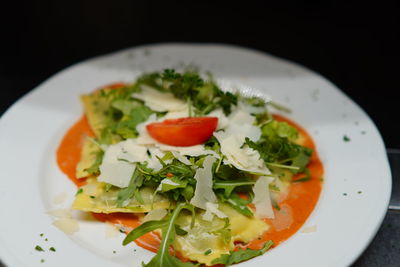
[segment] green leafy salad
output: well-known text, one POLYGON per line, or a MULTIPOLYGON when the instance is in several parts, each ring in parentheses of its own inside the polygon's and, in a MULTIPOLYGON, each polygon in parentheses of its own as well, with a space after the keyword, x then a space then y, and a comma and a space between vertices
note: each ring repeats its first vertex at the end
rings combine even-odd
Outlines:
POLYGON ((126 228, 129 232, 122 244, 127 245, 147 233, 154 231, 160 235, 161 243, 155 256, 142 266, 190 266, 222 264, 228 266, 261 255, 274 245, 265 235, 271 227, 266 221, 273 220, 284 195, 288 193, 295 174, 303 174, 299 182, 309 180, 309 172, 306 167, 313 151, 300 143, 302 139, 297 129, 287 123, 275 120, 267 108, 275 104, 258 97, 246 97, 237 92, 222 91, 211 76, 204 80, 197 72, 187 71, 181 73, 168 69, 161 72, 156 72, 142 75, 134 83, 107 87, 81 97, 86 117, 95 136, 85 138, 76 172, 77 179, 86 179, 86 184, 79 189, 73 204, 74 209, 90 212, 107 214, 120 213, 132 213, 141 220, 141 225, 134 229, 126 228), (242 248, 256 240, 266 240, 258 249, 242 248))

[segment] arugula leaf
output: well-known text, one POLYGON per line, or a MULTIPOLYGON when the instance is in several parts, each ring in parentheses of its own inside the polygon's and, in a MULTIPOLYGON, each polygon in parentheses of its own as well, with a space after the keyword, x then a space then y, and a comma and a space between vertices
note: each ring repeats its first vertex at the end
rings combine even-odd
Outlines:
POLYGON ((138 189, 143 183, 143 176, 140 171, 136 168, 133 174, 129 183, 128 187, 125 188, 119 191, 117 198, 117 207, 123 207, 125 201, 133 197, 137 191, 136 189, 138 189))
POLYGON ((290 141, 297 138, 298 134, 296 129, 285 122, 279 122, 274 120, 262 126, 262 137, 258 142, 254 142, 247 138, 246 137, 245 143, 251 148, 258 151, 261 157, 265 162, 268 165, 276 167, 289 169, 294 173, 299 173, 303 172, 311 157, 312 149, 297 144, 290 141))
POLYGON ((180 180, 175 177, 171 177, 173 178, 165 178, 171 180, 175 185, 170 184, 166 183, 162 183, 161 186, 161 192, 165 192, 173 190, 179 188, 185 188, 187 185, 188 181, 186 180, 180 180))
POLYGON ((244 179, 245 177, 244 173, 241 171, 229 165, 221 164, 219 167, 217 172, 216 170, 215 177, 222 180, 229 180, 229 181, 234 177, 237 179, 244 179))
POLYGON ((148 118, 153 112, 151 109, 143 105, 138 106, 131 109, 129 114, 128 115, 124 115, 116 124, 114 128, 114 132, 126 139, 130 138, 134 138, 137 137, 137 132, 136 127, 138 124, 143 122, 147 120, 148 118))
POLYGON ((214 182, 213 188, 216 189, 223 189, 226 197, 229 197, 234 189, 237 187, 244 186, 250 186, 255 184, 256 183, 255 181, 243 180, 232 180, 228 181, 218 181, 214 182))
POLYGON ((237 105, 238 96, 231 93, 222 91, 212 79, 208 81, 204 81, 196 71, 186 71, 182 73, 179 73, 172 69, 167 69, 160 73, 158 72, 146 74, 142 76, 137 80, 136 87, 140 89, 140 85, 146 85, 163 92, 170 92, 177 98, 190 102, 194 110, 197 115, 205 115, 218 108, 221 108, 226 115, 230 114, 232 105, 237 105))
POLYGON ((142 106, 143 106, 140 102, 129 99, 116 99, 111 103, 111 107, 112 107, 122 112, 122 114, 126 115, 130 115, 134 109, 139 107, 142 106))
POLYGON ((304 171, 305 174, 306 175, 300 178, 294 179, 291 181, 295 183, 301 182, 305 182, 310 180, 311 178, 311 173, 309 169, 307 168, 306 167, 304 171))
POLYGON ((169 220, 165 219, 164 220, 154 221, 147 221, 131 231, 125 238, 123 241, 124 246, 135 240, 140 237, 149 232, 153 231, 157 229, 161 229, 167 225, 169 220))
POLYGON ((188 204, 184 203, 179 203, 175 208, 174 212, 171 215, 166 224, 161 227, 162 233, 162 241, 159 249, 156 255, 152 259, 149 263, 145 264, 141 263, 145 267, 176 267, 192 267, 197 265, 190 262, 182 262, 177 258, 169 254, 169 248, 175 238, 176 232, 175 222, 182 209, 187 209, 193 212, 192 206, 188 204))
POLYGON ((100 151, 94 152, 96 153, 96 157, 94 162, 93 163, 90 167, 85 169, 84 171, 88 172, 91 175, 100 173, 99 172, 99 168, 102 162, 104 154, 104 151, 102 150, 98 150, 100 151))
POLYGON ((175 224, 175 230, 177 235, 183 236, 187 234, 188 232, 182 229, 179 225, 175 224))
POLYGON ((242 199, 240 196, 235 193, 233 193, 228 197, 221 193, 217 193, 217 197, 222 201, 229 204, 230 206, 240 213, 248 217, 252 217, 253 216, 253 212, 249 209, 247 205, 252 201, 250 200, 242 199))
POLYGON ((290 140, 294 140, 298 138, 298 132, 295 128, 291 126, 286 122, 281 122, 274 120, 271 121, 271 122, 263 126, 262 131, 263 136, 266 136, 270 138, 274 138, 276 136, 283 138, 287 138, 290 140))
POLYGON ((224 244, 228 244, 231 240, 232 236, 231 231, 230 227, 229 229, 230 223, 229 218, 224 218, 225 222, 225 225, 220 229, 211 232, 209 233, 220 235, 222 238, 222 242, 223 240, 224 244))
POLYGON ((249 249, 243 250, 231 251, 230 254, 224 254, 220 257, 216 259, 215 259, 210 263, 215 264, 225 264, 226 266, 230 266, 230 265, 248 260, 255 257, 263 254, 268 250, 270 249, 273 244, 274 243, 270 240, 265 243, 263 247, 259 250, 255 250, 249 249))

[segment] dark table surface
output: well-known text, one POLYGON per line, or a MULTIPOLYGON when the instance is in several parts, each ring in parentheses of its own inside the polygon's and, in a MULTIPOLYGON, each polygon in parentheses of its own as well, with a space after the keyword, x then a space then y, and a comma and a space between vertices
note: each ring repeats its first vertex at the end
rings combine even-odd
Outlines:
POLYGON ((120 0, 115 2, 98 0, 62 1, 8 1, 2 4, 3 13, 0 17, 0 85, 0 115, 21 96, 58 71, 81 60, 127 47, 156 42, 205 42, 228 43, 253 48, 300 63, 328 78, 362 107, 374 121, 381 133, 387 148, 393 174, 393 194, 390 208, 377 235, 360 258, 353 264, 357 267, 374 266, 400 266, 400 139, 398 135, 398 108, 399 77, 398 70, 400 40, 399 19, 400 10, 397 1, 383 1, 371 3, 367 1, 283 1, 278 5, 263 1, 193 1, 179 1, 173 0, 160 2, 120 0))

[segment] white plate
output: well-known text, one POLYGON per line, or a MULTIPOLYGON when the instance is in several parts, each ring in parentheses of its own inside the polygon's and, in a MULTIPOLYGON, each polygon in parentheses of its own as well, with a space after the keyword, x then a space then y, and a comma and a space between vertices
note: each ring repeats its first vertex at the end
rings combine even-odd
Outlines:
POLYGON ((14 104, 2 117, 0 123, 0 215, 0 259, 10 266, 138 266, 141 261, 147 262, 154 254, 133 245, 121 247, 122 233, 116 238, 105 238, 104 224, 93 221, 80 223, 81 231, 69 237, 54 227, 46 211, 61 207, 54 204, 53 198, 66 191, 69 197, 64 206, 69 206, 77 188, 58 170, 55 159, 55 151, 64 133, 83 114, 78 96, 103 85, 118 81, 131 81, 144 71, 178 68, 192 63, 204 71, 210 71, 218 78, 255 88, 267 93, 276 101, 291 107, 293 112, 289 117, 304 126, 313 137, 325 168, 324 185, 317 207, 303 227, 317 225, 317 231, 312 233, 299 232, 282 244, 265 254, 238 266, 324 266, 347 266, 357 258, 375 235, 386 212, 391 190, 391 176, 383 142, 371 119, 350 99, 324 78, 298 65, 256 51, 226 45, 161 44, 129 49, 83 62, 70 67, 53 76, 14 104), (53 245, 58 252, 38 252, 34 248, 37 244, 47 249, 53 245), (344 142, 343 135, 350 137, 350 142, 344 142), (40 235, 42 232, 48 239, 47 243, 40 235), (39 262, 45 259, 45 264, 39 262))

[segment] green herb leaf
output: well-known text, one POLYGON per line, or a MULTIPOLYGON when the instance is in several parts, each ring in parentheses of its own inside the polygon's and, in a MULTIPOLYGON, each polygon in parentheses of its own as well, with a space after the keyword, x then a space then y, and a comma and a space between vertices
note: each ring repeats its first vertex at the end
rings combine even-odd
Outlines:
POLYGON ((172 178, 165 178, 170 180, 175 184, 162 183, 161 190, 161 192, 166 192, 179 188, 185 188, 187 185, 188 181, 186 180, 179 180, 179 179, 175 177, 170 177, 172 178))
POLYGON ((254 250, 250 249, 234 251, 231 251, 230 254, 224 254, 220 257, 212 261, 212 264, 223 264, 227 266, 229 266, 233 264, 242 262, 250 259, 263 254, 269 249, 270 249, 273 244, 273 242, 268 240, 260 250, 254 250))
POLYGON ((298 134, 296 129, 285 122, 279 122, 274 120, 262 126, 262 137, 258 142, 254 142, 247 138, 246 139, 245 144, 251 148, 258 151, 261 157, 267 165, 280 168, 286 168, 290 170, 294 173, 299 173, 303 172, 311 157, 312 151, 311 149, 297 144, 291 141, 297 138, 298 134))
POLYGON ((147 233, 155 230, 164 228, 167 224, 169 220, 163 219, 165 220, 153 221, 148 221, 142 224, 138 227, 134 229, 127 235, 123 241, 124 246, 135 240, 143 235, 147 233))
POLYGON ((232 105, 237 105, 237 96, 229 92, 225 92, 220 89, 210 76, 210 81, 204 81, 196 71, 186 71, 182 73, 178 73, 171 69, 167 69, 162 73, 152 73, 141 76, 135 86, 140 88, 140 85, 144 84, 160 91, 172 93, 176 98, 190 102, 192 108, 194 108, 197 115, 204 115, 218 108, 222 109, 226 115, 230 114, 232 105))
POLYGON ((162 231, 162 241, 159 249, 156 255, 152 259, 149 263, 145 264, 142 263, 144 267, 159 267, 163 266, 180 267, 189 267, 198 266, 198 264, 194 264, 190 262, 182 262, 177 258, 169 254, 169 248, 175 238, 176 232, 175 222, 182 209, 187 209, 193 212, 193 206, 183 203, 178 203, 173 212, 169 218, 165 220, 166 224, 161 227, 162 231))
POLYGON ((76 193, 75 196, 76 196, 82 193, 83 192, 83 188, 79 188, 76 193))
POLYGON ((205 254, 203 255, 208 255, 212 253, 212 251, 213 250, 209 249, 203 253, 205 254))
POLYGON ((248 217, 252 217, 253 216, 253 212, 249 209, 247 205, 251 202, 250 200, 246 200, 241 198, 240 196, 235 193, 233 193, 228 197, 227 198, 224 194, 218 193, 217 194, 218 198, 222 201, 229 204, 230 206, 240 213, 248 217))
POLYGON ((43 252, 44 250, 41 246, 37 245, 36 244, 35 249, 36 251, 43 252))
POLYGON ((56 252, 56 249, 54 247, 50 247, 49 250, 53 252, 56 252))
POLYGON ((129 183, 128 187, 125 188, 119 191, 117 198, 117 207, 123 207, 125 201, 131 198, 135 195, 136 189, 143 185, 143 176, 140 171, 136 168, 133 174, 129 183))
POLYGON ((255 184, 255 181, 237 180, 231 180, 229 181, 220 181, 214 182, 213 188, 216 189, 223 189, 226 197, 229 197, 234 189, 237 187, 246 186, 251 186, 255 184))
POLYGON ((295 183, 301 182, 305 182, 310 180, 311 178, 311 173, 309 169, 307 168, 306 167, 304 171, 305 175, 305 176, 302 177, 291 181, 295 183))
POLYGON ((175 224, 175 230, 177 235, 183 236, 187 234, 188 232, 182 229, 179 225, 175 224))
POLYGON ((90 167, 85 169, 84 171, 88 172, 91 175, 100 173, 99 168, 102 162, 104 154, 104 151, 102 150, 98 150, 96 153, 95 161, 93 163, 90 167))

